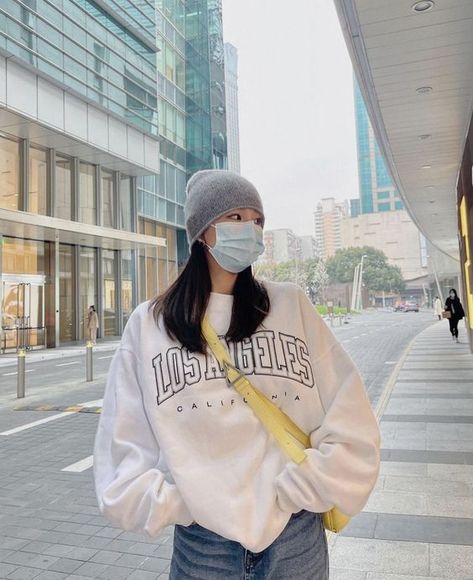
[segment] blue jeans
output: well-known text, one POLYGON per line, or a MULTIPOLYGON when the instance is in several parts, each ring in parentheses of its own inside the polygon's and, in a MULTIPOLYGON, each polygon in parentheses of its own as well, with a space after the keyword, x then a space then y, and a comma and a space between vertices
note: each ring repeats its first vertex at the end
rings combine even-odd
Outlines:
POLYGON ((174 544, 169 580, 329 580, 329 567, 327 543, 321 515, 305 511, 301 511, 291 517, 286 527, 277 539, 266 549, 258 553, 251 552, 237 542, 229 540, 196 524, 187 527, 175 525, 174 544))

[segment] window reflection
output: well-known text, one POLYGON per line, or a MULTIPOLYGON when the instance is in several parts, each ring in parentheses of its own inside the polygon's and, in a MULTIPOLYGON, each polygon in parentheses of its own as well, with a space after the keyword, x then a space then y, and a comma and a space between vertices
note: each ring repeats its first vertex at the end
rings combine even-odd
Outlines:
POLYGON ((129 176, 121 175, 120 178, 120 219, 121 229, 129 231, 133 231, 132 222, 132 208, 131 197, 132 193, 131 188, 131 179, 129 176))
POLYGON ((104 310, 103 315, 104 321, 103 336, 117 336, 116 287, 116 262, 115 258, 116 252, 111 250, 103 250, 102 254, 103 258, 102 264, 103 272, 103 306, 104 310))
POLYGON ((29 189, 28 196, 28 211, 34 213, 46 215, 47 211, 47 152, 32 146, 29 149, 29 174, 28 185, 29 189))
POLYGON ((89 224, 96 225, 97 221, 96 216, 97 205, 96 184, 96 167, 90 164, 81 162, 80 164, 79 203, 79 221, 89 224))
POLYGON ((19 143, 0 135, 0 207, 7 209, 19 210, 20 206, 20 194, 19 163, 20 158, 19 151, 19 143))
POLYGON ((102 205, 102 226, 111 228, 115 227, 115 216, 114 193, 114 175, 112 171, 101 169, 101 183, 102 205))
MULTIPOLYGON (((80 338, 83 339, 87 338, 87 324, 86 326, 89 305, 93 305, 97 306, 97 298, 96 289, 97 285, 96 268, 96 250, 93 248, 80 247, 79 267, 80 271, 79 292, 79 305, 80 327, 80 338)), ((99 334, 100 332, 100 319, 99 321, 99 334)))
POLYGON ((59 253, 59 301, 60 323, 60 341, 71 341, 75 339, 74 295, 75 287, 73 264, 73 247, 68 245, 60 244, 59 253))
POLYGON ((71 202, 72 188, 72 160, 56 155, 56 211, 55 215, 60 218, 68 220, 72 219, 72 206, 71 202))

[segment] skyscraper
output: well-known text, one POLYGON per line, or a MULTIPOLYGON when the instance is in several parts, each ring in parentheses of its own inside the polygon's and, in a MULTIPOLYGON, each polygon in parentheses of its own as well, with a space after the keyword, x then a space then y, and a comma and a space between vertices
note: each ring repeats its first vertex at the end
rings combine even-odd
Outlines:
POLYGON ((239 131, 238 85, 238 52, 236 47, 229 43, 225 43, 225 81, 226 103, 227 140, 228 156, 228 169, 240 173, 240 154, 239 131))
POLYGON ((316 243, 316 254, 318 258, 326 259, 334 255, 337 249, 342 247, 341 225, 343 218, 348 215, 348 202, 337 202, 334 198, 324 198, 318 203, 316 212, 314 214, 315 239, 316 243))
POLYGON ((208 0, 209 34, 210 88, 212 148, 213 167, 217 169, 227 169, 227 137, 225 104, 226 100, 225 95, 224 45, 223 38, 222 5, 222 0, 208 0))
POLYGON ((358 83, 354 80, 356 131, 358 159, 360 202, 360 209, 362 214, 403 209, 403 205, 398 192, 393 183, 377 143, 369 118, 358 83))

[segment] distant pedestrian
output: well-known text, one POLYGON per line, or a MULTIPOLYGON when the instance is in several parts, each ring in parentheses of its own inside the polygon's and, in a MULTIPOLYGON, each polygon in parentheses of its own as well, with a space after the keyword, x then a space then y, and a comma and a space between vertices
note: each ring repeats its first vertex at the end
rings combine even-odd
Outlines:
POLYGON ((440 321, 442 318, 442 312, 443 310, 441 301, 439 297, 437 296, 436 295, 434 302, 434 311, 440 321))
POLYGON ((87 322, 88 337, 91 342, 95 345, 97 336, 98 324, 98 318, 95 307, 94 305, 90 305, 88 313, 87 322))
POLYGON ((457 295, 456 289, 451 288, 445 303, 445 311, 450 312, 449 322, 450 330, 452 337, 453 341, 459 342, 458 335, 458 323, 465 315, 464 310, 460 301, 457 295))
POLYGON ((361 378, 350 358, 300 288, 288 283, 260 282, 253 276, 252 265, 263 251, 264 212, 256 187, 242 177, 224 169, 197 172, 188 182, 185 210, 190 257, 175 283, 163 294, 133 310, 109 371, 94 453, 95 486, 101 511, 115 526, 156 537, 165 526, 176 523, 169 579, 174 580, 230 580, 241 579, 328 580, 328 552, 322 514, 335 506, 349 516, 361 511, 377 480, 379 465, 379 431, 361 378), (282 448, 296 449, 298 457, 291 461, 282 448), (293 422, 298 425, 299 447, 288 433, 295 433, 293 422))

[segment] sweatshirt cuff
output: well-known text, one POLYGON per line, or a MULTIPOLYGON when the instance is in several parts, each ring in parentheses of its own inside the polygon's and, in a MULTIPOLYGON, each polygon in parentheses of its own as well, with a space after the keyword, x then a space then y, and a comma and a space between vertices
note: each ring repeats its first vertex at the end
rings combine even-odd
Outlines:
POLYGON ((191 524, 194 520, 194 519, 187 507, 176 485, 168 482, 164 482, 166 501, 166 503, 169 507, 168 516, 169 524, 177 524, 187 526, 191 524))
POLYGON ((318 495, 314 488, 313 476, 310 470, 307 459, 299 465, 292 462, 288 463, 284 469, 276 478, 276 487, 278 503, 283 510, 294 514, 302 509, 318 513, 322 513, 328 511, 333 507, 332 503, 326 501, 318 495))

